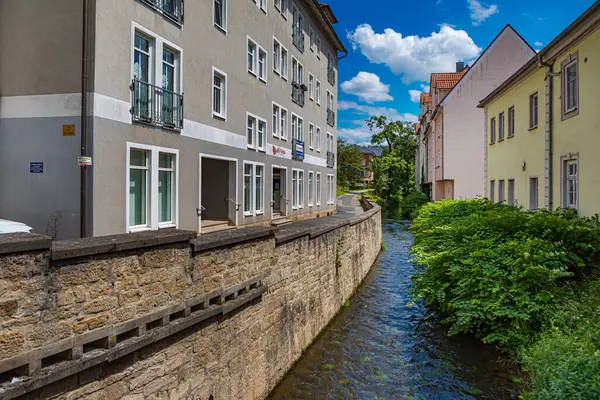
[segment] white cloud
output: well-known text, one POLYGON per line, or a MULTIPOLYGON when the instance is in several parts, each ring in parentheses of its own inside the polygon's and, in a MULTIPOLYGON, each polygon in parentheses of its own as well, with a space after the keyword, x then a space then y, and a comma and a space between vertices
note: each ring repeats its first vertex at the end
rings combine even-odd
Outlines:
POLYGON ((470 9, 470 16, 472 20, 472 26, 478 26, 491 16, 498 13, 498 5, 494 4, 487 6, 476 0, 467 0, 469 11, 470 9))
POLYGON ((390 68, 395 74, 402 75, 402 80, 405 84, 415 81, 428 81, 431 72, 450 72, 455 70, 455 65, 457 61, 474 59, 481 52, 481 48, 479 48, 464 30, 457 30, 447 25, 441 26, 439 32, 433 32, 429 37, 409 36, 403 37, 402 33, 397 32, 387 27, 383 33, 375 33, 372 27, 366 23, 357 27, 355 31, 347 33, 348 38, 352 43, 354 49, 359 49, 372 63, 383 64, 390 68))
POLYGON ((390 86, 382 83, 378 75, 372 73, 361 71, 354 77, 351 80, 341 83, 341 88, 344 93, 358 96, 362 100, 368 103, 393 100, 393 97, 389 94, 390 86))
POLYGON ((371 138, 373 133, 369 129, 365 124, 364 126, 357 128, 339 128, 337 132, 338 136, 350 143, 357 144, 361 144, 370 143, 371 138))
POLYGON ((387 107, 382 107, 359 104, 354 102, 341 100, 338 104, 338 110, 351 110, 357 113, 366 115, 367 117, 384 115, 390 120, 398 120, 402 122, 415 122, 419 119, 416 115, 409 113, 400 113, 395 109, 387 107))
POLYGON ((430 86, 422 84, 420 84, 421 88, 421 90, 412 89, 408 91, 410 96, 411 101, 415 103, 419 103, 420 101, 420 96, 422 92, 429 92, 430 88, 430 86))
POLYGON ((542 47, 543 47, 543 42, 537 41, 535 43, 534 41, 534 46, 539 48, 542 47))

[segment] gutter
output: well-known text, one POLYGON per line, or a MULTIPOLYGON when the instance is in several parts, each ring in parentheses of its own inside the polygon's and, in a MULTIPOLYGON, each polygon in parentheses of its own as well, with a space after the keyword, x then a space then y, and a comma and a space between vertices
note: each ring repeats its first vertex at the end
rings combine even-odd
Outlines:
MULTIPOLYGON (((89 0, 83 0, 83 21, 82 44, 82 64, 81 109, 81 143, 80 156, 87 156, 87 114, 88 70, 88 61, 87 57, 88 45, 88 6, 89 0)), ((80 237, 85 238, 87 234, 87 166, 80 166, 80 237)))
POLYGON ((539 67, 545 67, 546 96, 545 103, 546 118, 545 125, 545 178, 546 182, 545 193, 545 207, 549 210, 553 210, 553 122, 553 84, 552 77, 560 76, 560 72, 554 73, 553 70, 553 64, 542 60, 542 54, 538 54, 537 57, 539 67))

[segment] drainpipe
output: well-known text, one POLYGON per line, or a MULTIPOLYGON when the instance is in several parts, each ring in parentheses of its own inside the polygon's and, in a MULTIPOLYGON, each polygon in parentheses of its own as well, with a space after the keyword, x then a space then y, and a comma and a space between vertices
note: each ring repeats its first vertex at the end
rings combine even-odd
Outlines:
POLYGON ((541 55, 538 55, 538 65, 545 67, 545 80, 546 84, 545 103, 546 116, 545 127, 545 178, 546 182, 545 189, 545 207, 549 210, 553 210, 553 136, 553 85, 552 78, 556 76, 560 76, 560 73, 553 73, 553 64, 543 61, 541 55))
MULTIPOLYGON (((88 62, 87 58, 88 36, 88 0, 83 0, 83 21, 82 44, 82 76, 81 99, 81 149, 80 156, 87 156, 87 94, 88 90, 87 73, 88 62)), ((80 235, 82 238, 87 236, 87 200, 86 196, 87 192, 87 166, 80 166, 80 235)))

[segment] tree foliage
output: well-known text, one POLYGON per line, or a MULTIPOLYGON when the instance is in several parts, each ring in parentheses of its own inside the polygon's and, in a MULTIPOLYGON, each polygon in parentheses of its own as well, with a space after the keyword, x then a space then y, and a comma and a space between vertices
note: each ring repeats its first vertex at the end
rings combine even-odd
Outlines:
POLYGON ((401 198, 411 192, 415 184, 415 174, 416 136, 414 124, 397 121, 388 121, 385 116, 374 116, 365 121, 373 133, 371 141, 372 144, 385 147, 381 158, 375 158, 372 167, 374 178, 374 188, 377 195, 385 201, 401 198))
POLYGON ((528 399, 595 399, 600 389, 600 295, 600 282, 595 278, 600 260, 600 217, 577 217, 574 213, 566 211, 527 213, 518 208, 481 199, 469 200, 444 200, 423 205, 411 227, 415 237, 412 253, 419 270, 413 277, 413 294, 438 311, 448 325, 450 334, 473 333, 486 342, 500 344, 520 360, 531 377, 531 391, 524 396, 528 399))
POLYGON ((339 137, 337 140, 337 185, 341 188, 348 189, 354 183, 358 181, 360 177, 360 173, 363 169, 362 162, 362 154, 358 146, 349 144, 339 137))

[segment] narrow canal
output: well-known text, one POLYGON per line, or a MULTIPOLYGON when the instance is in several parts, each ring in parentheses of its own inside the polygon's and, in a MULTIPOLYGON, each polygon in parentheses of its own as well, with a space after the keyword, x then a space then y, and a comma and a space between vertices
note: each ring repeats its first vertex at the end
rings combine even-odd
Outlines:
POLYGON ((435 399, 515 399, 519 392, 519 387, 512 383, 516 372, 504 357, 491 346, 485 346, 472 337, 448 337, 438 318, 421 305, 412 303, 409 296, 410 279, 415 267, 409 262, 412 237, 404 223, 387 220, 382 230, 386 247, 357 293, 272 393, 270 399, 435 399))

